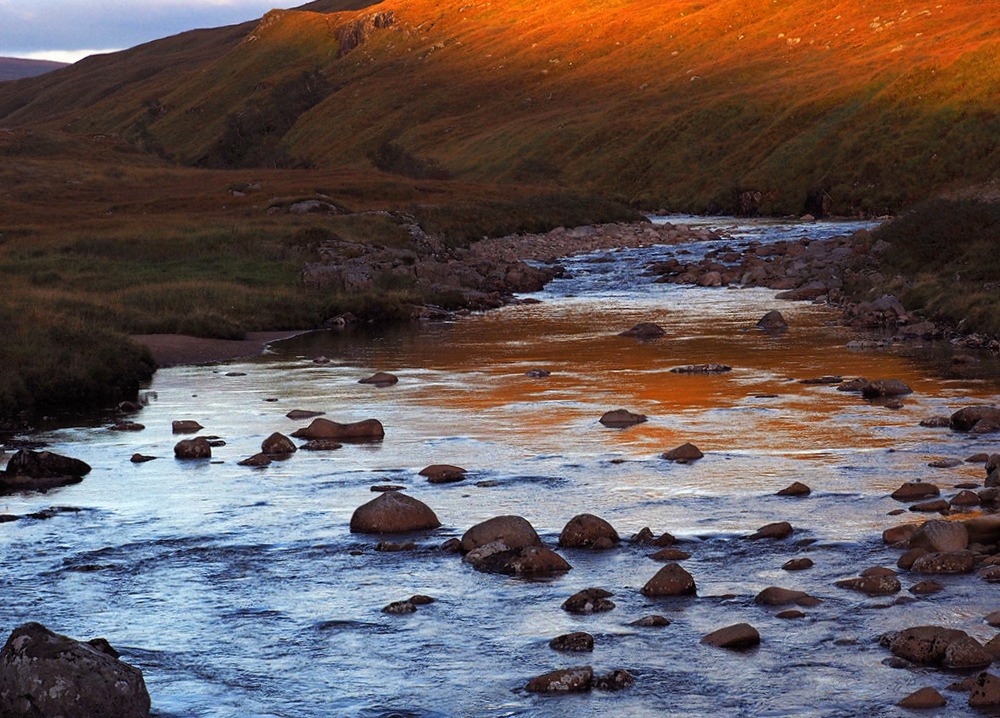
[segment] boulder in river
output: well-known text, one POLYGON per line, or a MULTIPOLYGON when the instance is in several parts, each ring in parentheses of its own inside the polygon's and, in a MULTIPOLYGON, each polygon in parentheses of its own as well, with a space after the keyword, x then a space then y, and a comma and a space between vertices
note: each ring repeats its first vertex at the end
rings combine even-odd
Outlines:
POLYGON ((192 420, 176 420, 172 422, 172 433, 176 434, 191 433, 195 433, 205 428, 196 421, 192 420))
POLYGON ((981 421, 985 421, 992 424, 1000 424, 1000 407, 992 405, 978 405, 963 408, 953 413, 950 418, 950 425, 953 430, 965 432, 971 431, 976 424, 981 421))
POLYGON ((665 335, 665 330, 657 324, 649 322, 643 322, 634 326, 630 329, 620 333, 619 336, 623 336, 636 338, 646 340, 658 338, 665 335))
POLYGON ((662 454, 661 458, 678 463, 688 463, 703 458, 704 454, 693 444, 688 442, 662 454))
POLYGON ((907 395, 912 393, 912 389, 901 380, 897 379, 888 379, 869 382, 863 386, 861 390, 862 394, 865 398, 874 398, 893 397, 907 395))
POLYGON ((897 577, 890 575, 869 575, 835 581, 836 586, 864 593, 870 596, 878 596, 895 594, 901 590, 901 583, 897 577))
POLYGON ((272 459, 265 453, 259 453, 238 462, 236 464, 240 466, 257 467, 264 467, 268 466, 272 463, 272 459))
POLYGON ((801 606, 815 606, 821 601, 811 596, 806 592, 778 587, 772 586, 763 590, 756 595, 754 601, 757 605, 774 606, 779 606, 794 603, 801 606))
POLYGON ((296 445, 286 436, 278 432, 274 432, 262 442, 261 448, 263 453, 269 456, 284 456, 289 455, 297 451, 296 445))
POLYGON ((342 444, 331 439, 314 439, 307 442, 300 447, 306 451, 327 451, 336 450, 342 448, 342 444))
POLYGON ((457 466, 442 464, 436 464, 425 467, 418 474, 427 478, 428 482, 433 483, 450 483, 464 480, 467 470, 457 466))
POLYGON ((795 497, 808 496, 811 492, 810 487, 800 482, 796 481, 787 487, 778 491, 775 495, 780 496, 788 496, 795 497))
POLYGON ((923 523, 911 536, 909 544, 911 548, 923 548, 930 552, 941 552, 963 550, 967 548, 969 543, 969 531, 963 523, 954 521, 930 520, 923 523))
POLYGON ((150 710, 150 699, 140 670, 119 660, 116 652, 102 638, 86 643, 55 633, 37 623, 28 623, 14 629, 0 653, 0 715, 11 718, 44 718, 58 716, 96 718, 147 718, 150 710))
POLYGON ((631 412, 625 409, 619 409, 605 412, 600 419, 600 423, 608 427, 615 428, 625 428, 648 421, 646 415, 631 412))
POLYGON ((975 554, 968 550, 959 550, 936 553, 930 553, 916 559, 912 565, 910 570, 915 573, 930 574, 952 574, 969 573, 975 569, 975 554))
POLYGON ((80 482, 83 476, 90 472, 91 467, 83 461, 45 451, 37 452, 26 449, 20 449, 10 459, 5 470, 0 472, 0 494, 21 491, 46 491, 50 489, 80 482))
POLYGON ((398 377, 390 373, 384 372, 378 372, 371 376, 360 380, 357 383, 373 385, 379 388, 383 388, 394 385, 398 382, 398 377))
POLYGON ((705 636, 700 640, 702 644, 737 650, 749 648, 759 645, 761 641, 760 633, 752 625, 745 623, 741 623, 719 629, 705 636))
POLYGON ((939 496, 941 490, 935 485, 927 482, 917 481, 905 483, 891 494, 891 498, 903 502, 909 502, 927 498, 939 496))
POLYGON ((561 608, 568 613, 585 615, 610 611, 616 607, 615 603, 609 600, 613 593, 599 588, 588 588, 571 596, 562 603, 561 608))
POLYGON ((308 440, 322 439, 352 442, 358 442, 381 441, 384 437, 384 429, 381 423, 375 419, 368 419, 357 422, 344 424, 321 418, 317 418, 307 427, 295 431, 291 436, 308 440))
POLYGON ((946 706, 947 702, 941 694, 932 687, 928 686, 908 695, 897 704, 898 706, 912 710, 920 710, 937 708, 946 706))
POLYGON ((779 333, 787 330, 788 324, 779 310, 770 310, 756 323, 755 327, 769 333, 779 333))
POLYGON ((590 689, 593 676, 592 667, 587 666, 557 670, 531 679, 525 687, 525 691, 539 693, 555 693, 582 692, 590 689))
POLYGON ((670 563, 661 568, 644 586, 641 591, 644 595, 652 597, 679 596, 696 595, 696 585, 692 576, 678 564, 670 563))
POLYGON ((969 707, 982 708, 1000 706, 1000 678, 984 671, 975 678, 969 696, 968 701, 969 707))
POLYGON ((962 522, 968 533, 970 543, 976 543, 984 545, 995 544, 1000 543, 1000 514, 989 514, 981 516, 973 517, 962 522))
POLYGON ((525 546, 538 546, 542 543, 536 531, 527 520, 522 517, 513 515, 505 515, 492 518, 478 524, 469 529, 463 536, 461 540, 461 551, 467 553, 481 546, 501 540, 510 549, 516 549, 525 546))
POLYGON ((292 410, 287 413, 286 417, 292 420, 297 421, 314 418, 325 414, 325 412, 308 410, 292 410))
POLYGON ((781 539, 786 538, 792 534, 794 530, 789 522, 783 521, 768 524, 759 528, 756 532, 746 538, 756 540, 764 538, 781 539))
POLYGON ((198 437, 193 439, 182 440, 177 443, 174 448, 174 454, 177 459, 201 459, 212 458, 211 446, 208 439, 204 437, 198 437))
POLYGON ((566 524, 559 537, 558 545, 562 547, 577 548, 605 549, 611 548, 619 542, 620 538, 616 530, 605 520, 591 514, 581 514, 574 517, 566 524))
POLYGON ((350 522, 350 532, 355 533, 398 533, 434 529, 441 525, 435 513, 424 503, 414 498, 395 491, 387 491, 355 510, 350 522))
POLYGON ((935 666, 960 669, 985 667, 992 663, 993 658, 980 643, 963 631, 935 626, 918 626, 905 629, 897 634, 888 637, 890 651, 896 656, 920 665, 935 666))
POLYGON ((549 646, 554 650, 562 652, 592 652, 594 649, 594 639, 591 634, 584 632, 575 632, 561 635, 554 638, 549 642, 549 646))
POLYGON ((562 573, 571 570, 572 566, 559 554, 543 546, 527 545, 512 550, 499 540, 479 547, 465 555, 464 560, 472 565, 476 570, 488 573, 523 576, 545 576, 562 573))

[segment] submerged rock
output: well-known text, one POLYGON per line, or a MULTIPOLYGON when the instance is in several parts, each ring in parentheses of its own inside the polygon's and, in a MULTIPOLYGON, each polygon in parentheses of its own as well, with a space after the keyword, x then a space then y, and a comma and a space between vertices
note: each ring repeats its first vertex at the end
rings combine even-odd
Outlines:
POLYGON ((592 680, 592 687, 597 690, 610 691, 610 692, 623 690, 632 686, 635 684, 635 677, 628 671, 624 669, 616 669, 608 673, 600 676, 595 676, 592 680))
POLYGON ((368 419, 352 423, 344 424, 321 418, 316 418, 309 426, 293 432, 292 437, 310 440, 321 439, 354 442, 381 441, 384 437, 384 429, 381 423, 375 419, 368 419))
POLYGON ((54 718, 58 716, 96 718, 147 718, 150 710, 150 699, 140 670, 117 659, 114 650, 102 638, 88 644, 56 633, 37 623, 28 623, 12 631, 0 655, 0 715, 10 718, 54 718))
POLYGON ((870 382, 864 385, 861 390, 862 394, 865 398, 873 398, 894 397, 912 394, 912 389, 902 381, 898 379, 888 379, 886 380, 878 380, 870 382))
POLYGON ((424 503, 414 498, 395 491, 387 491, 355 510, 350 523, 350 532, 355 533, 397 533, 433 529, 441 525, 435 513, 424 503))
POLYGON ((292 410, 286 414, 286 417, 292 420, 297 421, 308 419, 324 415, 326 413, 321 411, 301 410, 292 410))
POLYGON ((631 337, 641 339, 653 339, 661 337, 665 335, 665 330, 657 324, 649 322, 643 322, 634 326, 630 329, 620 333, 619 336, 631 337))

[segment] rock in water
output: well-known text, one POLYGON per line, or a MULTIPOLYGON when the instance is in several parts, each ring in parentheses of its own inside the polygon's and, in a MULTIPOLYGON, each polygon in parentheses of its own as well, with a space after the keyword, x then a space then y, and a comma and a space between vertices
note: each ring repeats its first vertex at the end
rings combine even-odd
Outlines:
POLYGON ((761 641, 759 633, 752 625, 741 623, 717 630, 705 636, 701 640, 702 644, 710 645, 737 650, 748 648, 759 645, 761 641))
POLYGON ((593 669, 589 666, 554 671, 531 679, 525 687, 527 692, 550 693, 577 692, 589 690, 591 681, 593 677, 593 669))
POLYGON ((688 442, 662 454, 661 458, 679 463, 688 463, 703 458, 704 454, 693 444, 688 442))
POLYGON ((642 339, 652 339, 664 336, 666 332, 660 326, 654 323, 646 322, 635 325, 630 329, 620 333, 619 336, 624 336, 642 339))
POLYGON ((55 633, 36 623, 28 623, 12 631, 0 655, 0 714, 6 718, 47 718, 55 716, 97 718, 147 718, 150 710, 150 699, 140 670, 117 659, 113 651, 101 650, 100 646, 81 642, 55 633))
POLYGON ((433 529, 441 525, 434 512, 425 504, 418 500, 395 491, 380 493, 378 497, 356 509, 351 519, 350 528, 351 533, 397 533, 433 529))
POLYGON ((484 545, 499 541, 504 543, 509 549, 518 549, 524 546, 541 546, 541 541, 536 531, 527 520, 519 516, 508 515, 495 517, 474 526, 465 533, 461 540, 461 550, 466 553, 484 545))
POLYGON ((172 422, 172 433, 176 434, 187 433, 195 433, 205 428, 196 421, 192 420, 176 420, 172 422))
POLYGON ((594 649, 594 640, 591 634, 584 632, 575 632, 573 633, 560 635, 550 641, 549 646, 554 650, 562 652, 592 652, 594 649))
POLYGON ((600 419, 600 423, 608 427, 615 428, 625 428, 648 421, 645 415, 630 412, 624 409, 617 409, 605 413, 600 419))
POLYGON ((262 453, 271 456, 283 456, 291 454, 297 451, 297 447, 289 438, 278 432, 274 432, 267 438, 262 443, 261 447, 262 453))
POLYGON ((42 478, 66 476, 81 477, 91 472, 91 467, 83 461, 46 451, 36 452, 22 448, 12 456, 7 464, 6 471, 8 475, 24 476, 34 478, 42 478))
POLYGON ((200 459, 211 458, 211 446, 208 440, 203 437, 198 437, 193 439, 183 440, 177 443, 174 448, 175 457, 178 459, 200 459))
POLYGON ((359 380, 359 384, 370 384, 380 388, 391 386, 398 382, 398 378, 393 374, 385 372, 377 372, 377 373, 369 377, 359 380))
POLYGON ((768 312, 756 323, 755 327, 767 332, 780 332, 787 329, 788 325, 780 311, 774 310, 768 312))
POLYGON ((364 442, 369 441, 381 441, 384 437, 384 429, 381 423, 374 418, 352 423, 344 424, 321 418, 316 418, 308 427, 297 430, 291 436, 308 440, 321 439, 330 439, 340 441, 364 442))
POLYGON ((943 696, 936 690, 932 687, 925 687, 913 693, 906 697, 897 704, 901 707, 911 709, 929 709, 933 708, 944 707, 947 703, 943 696))
POLYGON ((612 547, 620 541, 617 531, 607 521, 591 514, 581 514, 571 519, 566 525, 560 535, 558 545, 562 547, 604 549, 612 547))
POLYGON ((650 597, 692 595, 696 595, 696 585, 692 576, 678 564, 672 563, 664 566, 645 584, 641 591, 645 595, 650 597))
POLYGON ((457 466, 441 464, 441 465, 429 465, 419 472, 419 476, 425 476, 430 483, 450 483, 464 480, 467 470, 457 466))

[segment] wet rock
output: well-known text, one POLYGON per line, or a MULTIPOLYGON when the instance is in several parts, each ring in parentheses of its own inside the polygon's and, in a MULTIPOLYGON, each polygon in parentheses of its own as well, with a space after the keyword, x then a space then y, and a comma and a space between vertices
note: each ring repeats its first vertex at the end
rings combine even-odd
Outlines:
POLYGON ((953 641, 945 649, 944 665, 950 668, 958 669, 981 668, 990 665, 993 661, 993 656, 975 639, 963 633, 953 641))
POLYGON ((649 527, 645 527, 632 537, 631 542, 644 545, 653 545, 663 547, 671 546, 676 541, 675 537, 667 532, 662 533, 659 537, 655 536, 649 527))
POLYGON ((837 388, 838 391, 849 392, 859 392, 870 382, 864 378, 857 378, 840 384, 837 388))
POLYGON ((968 703, 971 707, 982 708, 1000 706, 1000 678, 992 674, 984 672, 975 678, 969 696, 968 703))
POLYGON ((330 451, 342 448, 342 444, 331 439, 313 439, 315 440, 308 441, 301 446, 301 450, 312 451, 330 451))
POLYGON ((409 600, 391 602, 381 610, 384 613, 395 615, 400 615, 413 613, 417 611, 417 607, 409 600))
POLYGON ((772 606, 779 606, 794 603, 798 605, 815 605, 815 599, 805 592, 777 587, 772 586, 764 589, 755 596, 754 602, 759 605, 772 606))
POLYGON ((406 490, 407 487, 400 485, 384 484, 386 485, 374 485, 370 487, 370 491, 374 492, 401 491, 406 490))
POLYGON ((547 377, 551 375, 551 371, 544 369, 533 369, 525 372, 525 376, 533 378, 543 378, 547 377))
POLYGON ((933 574, 949 574, 968 573, 974 570, 975 562, 975 556, 971 551, 963 550, 928 554, 917 559, 910 568, 914 573, 933 574))
POLYGON ((919 425, 926 428, 945 428, 950 427, 950 416, 933 416, 924 419, 919 422, 919 425))
POLYGON ((803 618, 807 615, 805 613, 799 610, 795 609, 790 609, 788 610, 782 611, 776 614, 775 617, 781 619, 794 619, 803 618))
POLYGON ((562 547, 603 549, 610 548, 620 541, 620 537, 610 523, 592 514, 580 514, 569 521, 560 534, 558 545, 562 547))
POLYGON ((797 559, 792 559, 783 564, 782 568, 787 571, 794 571, 805 570, 813 567, 814 563, 810 558, 799 558, 797 559))
POLYGON ((676 561, 685 560, 691 557, 690 553, 674 548, 666 548, 650 555, 651 559, 659 561, 676 561))
POLYGON ((36 623, 26 623, 12 632, 0 654, 0 714, 7 717, 44 718, 58 716, 96 718, 147 718, 150 710, 150 699, 140 670, 119 660, 106 650, 55 633, 36 623))
POLYGON ((918 595, 927 595, 944 590, 944 585, 936 581, 930 580, 925 580, 914 585, 909 589, 911 594, 918 595))
POLYGON ((915 504, 909 507, 909 511, 916 512, 931 513, 938 512, 946 514, 949 512, 950 504, 943 499, 934 500, 915 504))
POLYGON ((766 538, 775 539, 785 539, 793 533, 793 528, 789 522, 776 522, 761 527, 754 533, 747 537, 748 539, 755 540, 766 538))
POLYGON ((593 674, 592 666, 584 666, 554 671, 538 676, 530 680, 525 687, 525 691, 540 693, 553 693, 580 692, 589 690, 593 674))
POLYGON ((766 332, 780 332, 788 329, 788 324, 779 310, 770 310, 756 323, 755 327, 766 332))
POLYGON ((374 550, 380 552, 392 552, 411 551, 416 550, 417 546, 415 542, 410 541, 406 542, 379 542, 374 546, 374 550))
POLYGON ((891 545, 900 545, 907 544, 912 536, 916 531, 918 527, 912 524, 906 524, 894 527, 884 530, 882 536, 885 543, 891 545))
POLYGON ((840 580, 835 582, 836 586, 864 593, 870 596, 883 595, 890 595, 901 591, 901 584, 898 578, 894 576, 878 575, 870 575, 855 578, 840 580))
POLYGON ((703 458, 704 454, 693 444, 688 442, 662 454, 661 458, 679 463, 688 463, 703 458))
POLYGON ((910 538, 910 548, 924 548, 933 553, 940 553, 946 551, 961 551, 969 546, 969 531, 964 524, 957 521, 943 521, 938 518, 923 522, 910 538))
POLYGON ((382 372, 378 372, 371 376, 358 381, 359 384, 367 384, 382 388, 394 385, 398 382, 398 377, 390 373, 382 372))
POLYGON ((641 591, 644 595, 652 597, 696 595, 696 586, 693 577, 677 563, 672 563, 664 566, 645 584, 641 591))
POLYGON ((261 467, 265 467, 271 464, 272 462, 271 458, 265 453, 259 453, 238 462, 238 466, 261 467))
POLYGON ((211 451, 212 447, 207 439, 203 437, 199 437, 192 439, 182 440, 177 443, 174 448, 175 458, 184 460, 195 459, 202 459, 211 458, 212 453, 211 451))
POLYGON ((153 456, 145 455, 139 453, 134 453, 130 460, 133 463, 143 463, 154 460, 158 457, 153 456))
POLYGON ((443 465, 430 465, 420 471, 419 475, 427 478, 428 482, 433 483, 450 483, 464 480, 467 470, 457 466, 443 465))
POLYGON ((429 596, 425 595, 418 594, 411 597, 409 601, 415 605, 428 605, 434 603, 435 599, 429 596))
POLYGON ((984 420, 995 425, 1000 425, 1000 407, 989 405, 980 405, 963 408, 953 413, 950 418, 950 425, 953 430, 965 432, 971 431, 977 423, 984 420))
POLYGON ((139 423, 128 421, 120 422, 110 427, 112 431, 129 432, 137 432, 145 430, 145 426, 139 423))
POLYGON ((600 423, 608 427, 615 428, 625 428, 648 421, 645 415, 630 412, 624 409, 617 409, 605 413, 600 419, 600 423))
POLYGON ((688 365, 676 367, 669 370, 673 373, 688 374, 719 374, 728 372, 732 370, 731 366, 715 363, 707 363, 709 364, 688 365))
POLYGON ((904 708, 915 710, 938 708, 947 705, 947 701, 944 698, 938 691, 931 687, 925 687, 909 695, 900 701, 897 705, 904 708))
POLYGON ((904 484, 889 496, 897 501, 906 502, 917 501, 922 499, 939 496, 940 492, 939 488, 933 484, 925 482, 915 481, 917 482, 909 482, 904 484))
POLYGON ((588 588, 573 595, 564 601, 560 608, 569 613, 586 615, 610 611, 615 608, 615 603, 609 600, 614 594, 603 589, 597 588, 588 588))
POLYGON ((297 421, 308 419, 324 415, 326 412, 303 410, 292 410, 286 414, 286 417, 292 420, 297 421))
POLYGON ((293 432, 292 437, 309 440, 320 439, 354 442, 381 441, 384 437, 384 429, 381 423, 375 419, 368 419, 352 423, 344 424, 321 418, 316 418, 309 426, 293 432))
POLYGON ((810 378, 798 381, 798 383, 806 385, 832 385, 841 383, 843 380, 843 376, 835 376, 828 375, 820 377, 810 378))
POLYGON ((999 424, 983 419, 974 424, 969 433, 978 434, 988 434, 1000 431, 1000 424, 999 424))
POLYGON ((191 433, 195 433, 205 428, 196 421, 190 420, 176 420, 172 422, 172 433, 176 434, 191 433))
POLYGON ((296 445, 286 436, 280 433, 274 432, 262 442, 261 448, 263 453, 270 456, 278 456, 289 455, 297 451, 296 445))
POLYGON ((732 649, 744 649, 759 645, 761 641, 759 633, 754 627, 746 623, 739 623, 715 631, 703 637, 700 642, 703 644, 732 649))
POLYGON ((594 639, 591 634, 584 632, 573 632, 575 633, 566 634, 555 637, 549 642, 549 646, 554 650, 562 652, 592 652, 594 648, 594 639))
POLYGON ((902 381, 897 379, 890 379, 886 380, 879 380, 870 382, 863 386, 861 390, 862 394, 865 398, 874 398, 893 397, 907 395, 912 393, 912 389, 902 381))
POLYGON ((376 498, 355 510, 350 521, 350 532, 355 533, 394 533, 427 530, 439 527, 440 522, 432 510, 424 503, 414 498, 395 491, 390 491, 381 494, 376 498))
POLYGON ((951 499, 950 504, 953 506, 964 507, 977 506, 982 503, 979 495, 972 491, 966 490, 962 490, 951 499))
POLYGON ((901 555, 897 562, 897 567, 906 570, 911 569, 914 562, 918 559, 931 553, 928 549, 921 547, 911 548, 901 555))
POLYGON ((628 671, 624 669, 616 669, 604 675, 594 677, 592 681, 592 686, 594 689, 612 692, 626 689, 635 685, 635 677, 628 671))
POLYGON ((790 496, 794 497, 807 496, 811 493, 811 489, 803 483, 796 481, 787 487, 781 490, 776 493, 777 496, 790 496))
POLYGON ((456 554, 461 552, 461 543, 459 539, 455 538, 451 538, 443 542, 439 549, 447 553, 456 554))
POLYGON ((634 326, 630 329, 620 333, 619 336, 631 337, 641 339, 653 339, 661 337, 665 335, 665 330, 657 324, 649 322, 643 322, 634 326))
POLYGON ((943 663, 947 647, 957 638, 966 635, 963 631, 935 626, 919 626, 905 629, 889 639, 888 646, 893 655, 919 665, 939 665, 943 663))
POLYGON ((541 541, 537 533, 527 520, 519 516, 507 515, 492 518, 478 524, 469 529, 463 536, 461 540, 462 551, 467 553, 478 547, 499 541, 503 542, 509 549, 517 549, 523 546, 541 546, 541 541))
POLYGON ((83 477, 91 471, 91 467, 83 461, 46 451, 37 452, 27 449, 19 449, 9 460, 4 473, 11 477, 45 478, 68 477, 83 477))
POLYGON ((479 547, 465 555, 464 560, 469 563, 477 570, 482 572, 509 575, 550 575, 571 570, 571 565, 555 552, 545 547, 528 545, 512 550, 501 541, 497 541, 479 547))
POLYGON ((652 615, 645 616, 630 623, 629 625, 640 627, 667 627, 671 622, 662 615, 654 614, 652 615))
POLYGON ((943 458, 928 463, 928 466, 932 468, 953 468, 962 464, 961 460, 953 458, 943 458))

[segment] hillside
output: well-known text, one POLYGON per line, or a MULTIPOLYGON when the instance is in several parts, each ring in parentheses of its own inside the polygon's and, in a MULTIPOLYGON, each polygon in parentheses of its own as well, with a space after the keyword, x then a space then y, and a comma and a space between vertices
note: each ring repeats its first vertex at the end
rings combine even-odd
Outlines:
POLYGON ((887 0, 821 5, 805 0, 719 0, 709 3, 680 0, 561 0, 554 3, 394 0, 376 4, 319 0, 296 11, 272 11, 258 23, 185 34, 82 63, 58 74, 0 87, 0 126, 43 124, 79 133, 115 132, 186 164, 362 167, 376 148, 390 141, 412 158, 432 160, 456 179, 557 184, 605 193, 640 205, 693 211, 885 213, 942 190, 994 180, 999 162, 997 100, 1000 84, 1000 18, 987 2, 942 3, 887 0), (227 149, 236 134, 256 146, 227 149))
POLYGON ((41 75, 66 66, 66 63, 18 58, 0 57, 0 82, 29 78, 41 75))

